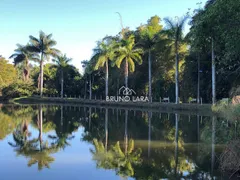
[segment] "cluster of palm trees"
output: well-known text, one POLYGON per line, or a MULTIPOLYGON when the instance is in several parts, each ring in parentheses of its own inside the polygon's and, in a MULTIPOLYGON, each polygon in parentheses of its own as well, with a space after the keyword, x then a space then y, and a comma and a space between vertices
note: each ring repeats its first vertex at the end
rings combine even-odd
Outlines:
POLYGON ((28 44, 24 46, 24 45, 17 44, 17 49, 14 49, 15 53, 10 56, 10 58, 14 58, 14 64, 17 65, 21 66, 23 70, 23 78, 24 82, 29 80, 30 70, 30 64, 29 62, 31 61, 39 63, 40 67, 40 71, 38 81, 38 87, 40 90, 40 95, 42 98, 43 92, 43 78, 44 66, 44 62, 48 60, 52 57, 55 58, 53 61, 56 62, 58 68, 60 69, 61 73, 61 97, 63 97, 63 74, 64 70, 68 64, 68 63, 72 60, 65 55, 62 55, 60 51, 53 47, 58 43, 53 39, 52 38, 52 34, 46 34, 42 31, 40 31, 39 35, 39 39, 33 36, 29 36, 29 40, 28 44))
POLYGON ((98 47, 94 50, 94 55, 91 60, 96 62, 94 69, 96 70, 100 68, 101 67, 105 66, 106 70, 106 79, 105 77, 106 85, 105 93, 107 97, 108 95, 108 69, 109 61, 113 61, 112 65, 116 65, 119 69, 122 63, 124 63, 125 88, 126 87, 128 87, 128 72, 134 72, 135 68, 135 60, 138 64, 142 64, 142 59, 141 55, 143 54, 143 50, 141 48, 137 48, 135 45, 135 40, 133 35, 130 35, 130 36, 124 39, 118 40, 115 38, 111 37, 107 37, 102 40, 103 41, 98 43, 98 47))
MULTIPOLYGON (((149 86, 148 93, 150 101, 152 102, 152 72, 151 68, 152 58, 151 53, 155 44, 161 44, 164 40, 170 41, 171 46, 174 46, 176 58, 175 68, 176 100, 177 105, 179 102, 179 50, 180 46, 184 41, 183 28, 187 18, 185 17, 175 21, 168 18, 165 19, 167 30, 163 30, 155 35, 152 34, 150 30, 145 33, 143 42, 135 43, 135 36, 122 27, 121 37, 106 37, 100 42, 98 42, 97 46, 93 51, 94 53, 89 64, 94 64, 94 70, 98 70, 100 68, 105 66, 105 71, 106 75, 105 80, 105 95, 108 96, 109 62, 110 60, 112 65, 120 68, 123 63, 124 65, 125 87, 128 87, 128 74, 135 71, 135 62, 142 65, 142 56, 147 53, 148 57, 148 64, 149 86)), ((52 38, 52 34, 46 34, 40 30, 39 37, 29 36, 29 43, 25 46, 18 44, 14 54, 9 58, 14 58, 14 65, 21 65, 23 69, 23 79, 28 82, 30 73, 29 60, 39 63, 40 67, 40 71, 38 81, 38 86, 41 98, 43 94, 43 74, 44 62, 52 58, 61 72, 61 96, 63 99, 63 82, 64 71, 71 59, 64 55, 62 55, 60 51, 53 47, 58 43, 52 38)))
POLYGON ((151 68, 152 60, 151 53, 153 49, 156 44, 160 44, 164 41, 170 41, 171 46, 173 46, 175 51, 176 58, 175 65, 176 103, 177 105, 179 102, 179 50, 181 43, 185 42, 183 33, 184 25, 187 19, 187 16, 182 17, 184 18, 173 20, 165 17, 165 22, 167 26, 167 30, 163 30, 156 34, 151 33, 150 30, 145 33, 143 42, 135 43, 135 38, 133 34, 127 34, 124 28, 121 32, 122 36, 120 38, 116 37, 111 37, 107 36, 100 42, 98 42, 97 47, 93 51, 93 55, 90 61, 95 65, 94 69, 97 70, 101 67, 105 67, 105 71, 106 75, 105 80, 105 95, 108 96, 108 81, 109 71, 108 73, 109 65, 109 61, 111 61, 113 66, 116 65, 119 69, 122 64, 124 64, 125 87, 128 87, 128 72, 134 72, 135 68, 135 63, 136 61, 139 65, 142 64, 142 55, 148 54, 148 61, 149 89, 148 91, 149 99, 152 103, 152 72, 151 68), (164 39, 165 36, 168 39, 164 39))

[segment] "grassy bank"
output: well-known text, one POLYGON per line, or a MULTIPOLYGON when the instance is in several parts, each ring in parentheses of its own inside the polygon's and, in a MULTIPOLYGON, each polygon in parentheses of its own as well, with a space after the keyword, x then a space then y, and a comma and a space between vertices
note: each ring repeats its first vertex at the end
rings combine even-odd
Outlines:
POLYGON ((23 98, 18 98, 11 101, 15 103, 26 104, 34 104, 38 103, 51 104, 72 105, 70 106, 89 106, 107 108, 115 108, 135 110, 146 110, 166 112, 178 113, 183 114, 187 114, 209 116, 213 115, 212 109, 210 104, 205 104, 201 105, 195 104, 179 104, 177 105, 173 103, 162 103, 156 102, 152 103, 142 102, 111 102, 96 100, 88 100, 73 98, 65 98, 63 99, 50 97, 52 98, 46 97, 42 98, 36 97, 21 97, 23 98))
POLYGON ((212 106, 212 111, 215 113, 219 114, 225 118, 231 121, 239 121, 240 119, 240 104, 232 105, 234 104, 228 104, 225 102, 220 102, 218 103, 214 106, 212 106))

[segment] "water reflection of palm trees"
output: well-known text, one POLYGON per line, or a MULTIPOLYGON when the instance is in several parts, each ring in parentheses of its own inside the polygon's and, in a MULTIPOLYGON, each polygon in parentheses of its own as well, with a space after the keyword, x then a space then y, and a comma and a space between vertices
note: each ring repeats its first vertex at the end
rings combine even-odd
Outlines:
MULTIPOLYGON (((64 125, 66 125, 64 120, 63 113, 63 109, 62 105, 60 109, 61 110, 60 115, 60 123, 55 126, 51 121, 47 122, 43 122, 43 109, 42 105, 39 105, 37 111, 37 119, 36 126, 38 130, 38 136, 32 139, 28 138, 31 133, 29 132, 28 127, 28 122, 24 121, 13 133, 13 142, 8 142, 15 150, 18 155, 21 155, 29 159, 28 164, 29 167, 37 163, 39 171, 45 168, 49 168, 51 163, 53 163, 55 159, 51 155, 55 153, 69 145, 69 140, 73 139, 72 132, 69 132, 68 129, 63 128, 64 125), (46 140, 43 139, 43 131, 47 131, 56 129, 56 135, 48 135, 46 140), (50 144, 48 140, 52 141, 50 144)), ((35 127, 34 123, 32 127, 35 127)))
POLYGON ((106 108, 105 111, 105 149, 107 152, 108 140, 108 108, 106 108))
POLYGON ((110 169, 114 169, 119 176, 123 177, 134 176, 134 170, 133 165, 135 165, 141 163, 141 149, 134 150, 134 140, 132 139, 128 140, 128 110, 125 110, 125 120, 124 141, 124 148, 123 150, 120 144, 120 141, 118 141, 108 149, 108 108, 106 108, 105 111, 105 145, 100 141, 96 139, 93 139, 93 141, 94 149, 91 149, 91 153, 93 154, 93 158, 96 162, 98 168, 110 169))
POLYGON ((73 139, 75 136, 74 137, 71 133, 73 132, 69 132, 69 130, 68 129, 64 129, 63 127, 64 125, 66 126, 66 124, 63 123, 66 122, 68 122, 64 120, 63 106, 61 106, 60 109, 61 113, 60 111, 60 119, 61 123, 60 124, 61 128, 58 128, 61 130, 59 131, 56 130, 56 135, 48 135, 48 138, 52 140, 53 140, 52 145, 53 145, 57 148, 61 149, 65 149, 67 146, 71 146, 70 145, 69 141, 73 139))
POLYGON ((54 146, 49 146, 47 141, 44 142, 42 138, 42 117, 43 119, 42 112, 42 107, 40 104, 38 111, 38 122, 37 122, 39 129, 39 133, 38 138, 34 138, 30 140, 26 138, 28 133, 29 135, 27 123, 22 126, 21 126, 14 131, 13 136, 14 143, 10 142, 8 143, 13 147, 14 147, 17 154, 29 158, 28 165, 29 167, 33 165, 34 164, 38 164, 38 169, 41 170, 45 167, 49 168, 51 163, 54 161, 54 158, 49 155, 55 153, 59 150, 54 146))
POLYGON ((134 170, 133 165, 141 163, 141 150, 139 149, 135 150, 134 147, 134 140, 130 139, 128 143, 128 149, 126 149, 125 150, 126 146, 125 147, 123 151, 118 140, 116 144, 112 145, 107 151, 102 142, 101 142, 94 138, 93 142, 94 146, 94 150, 92 149, 91 148, 91 152, 93 155, 93 159, 96 161, 98 169, 99 168, 109 169, 113 169, 117 172, 115 173, 119 175, 122 177, 130 177, 134 175, 134 170))

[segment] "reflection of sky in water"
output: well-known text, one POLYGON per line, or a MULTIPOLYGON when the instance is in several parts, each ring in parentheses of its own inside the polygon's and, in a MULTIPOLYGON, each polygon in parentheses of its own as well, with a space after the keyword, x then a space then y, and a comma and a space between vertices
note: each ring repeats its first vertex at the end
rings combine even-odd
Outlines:
MULTIPOLYGON (((71 180, 86 179, 119 179, 119 177, 115 175, 115 171, 111 170, 96 169, 96 165, 94 161, 92 161, 92 156, 88 150, 93 146, 88 143, 80 141, 83 130, 81 127, 78 132, 73 134, 75 138, 71 140, 71 148, 68 147, 62 150, 57 153, 52 155, 56 160, 50 165, 50 169, 45 168, 39 172, 36 164, 29 168, 27 166, 28 160, 22 156, 16 157, 16 153, 14 152, 12 147, 7 143, 12 141, 12 135, 8 135, 3 141, 0 141, 0 170, 1 180, 13 180, 21 178, 28 179, 40 180, 55 179, 57 176, 57 179, 67 179, 71 180)), ((31 137, 38 137, 38 130, 31 127, 29 130, 33 133, 31 137)), ((47 136, 45 133, 43 136, 43 141, 47 136)), ((51 134, 55 131, 47 133, 47 134, 51 134)))

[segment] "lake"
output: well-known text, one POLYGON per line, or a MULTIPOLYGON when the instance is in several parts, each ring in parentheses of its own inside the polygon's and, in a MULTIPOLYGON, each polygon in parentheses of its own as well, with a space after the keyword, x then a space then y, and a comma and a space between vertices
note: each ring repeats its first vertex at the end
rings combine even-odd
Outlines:
POLYGON ((170 112, 153 112, 145 110, 135 110, 124 108, 118 109, 99 107, 56 105, 0 105, 0 172, 1 180, 30 179, 38 180, 47 179, 67 179, 71 180, 84 179, 141 179, 139 180, 154 179, 227 179, 230 175, 220 171, 221 164, 219 159, 226 148, 228 141, 239 137, 238 122, 230 122, 220 117, 214 117, 195 115, 191 115, 185 112, 184 114, 174 114, 170 112))

